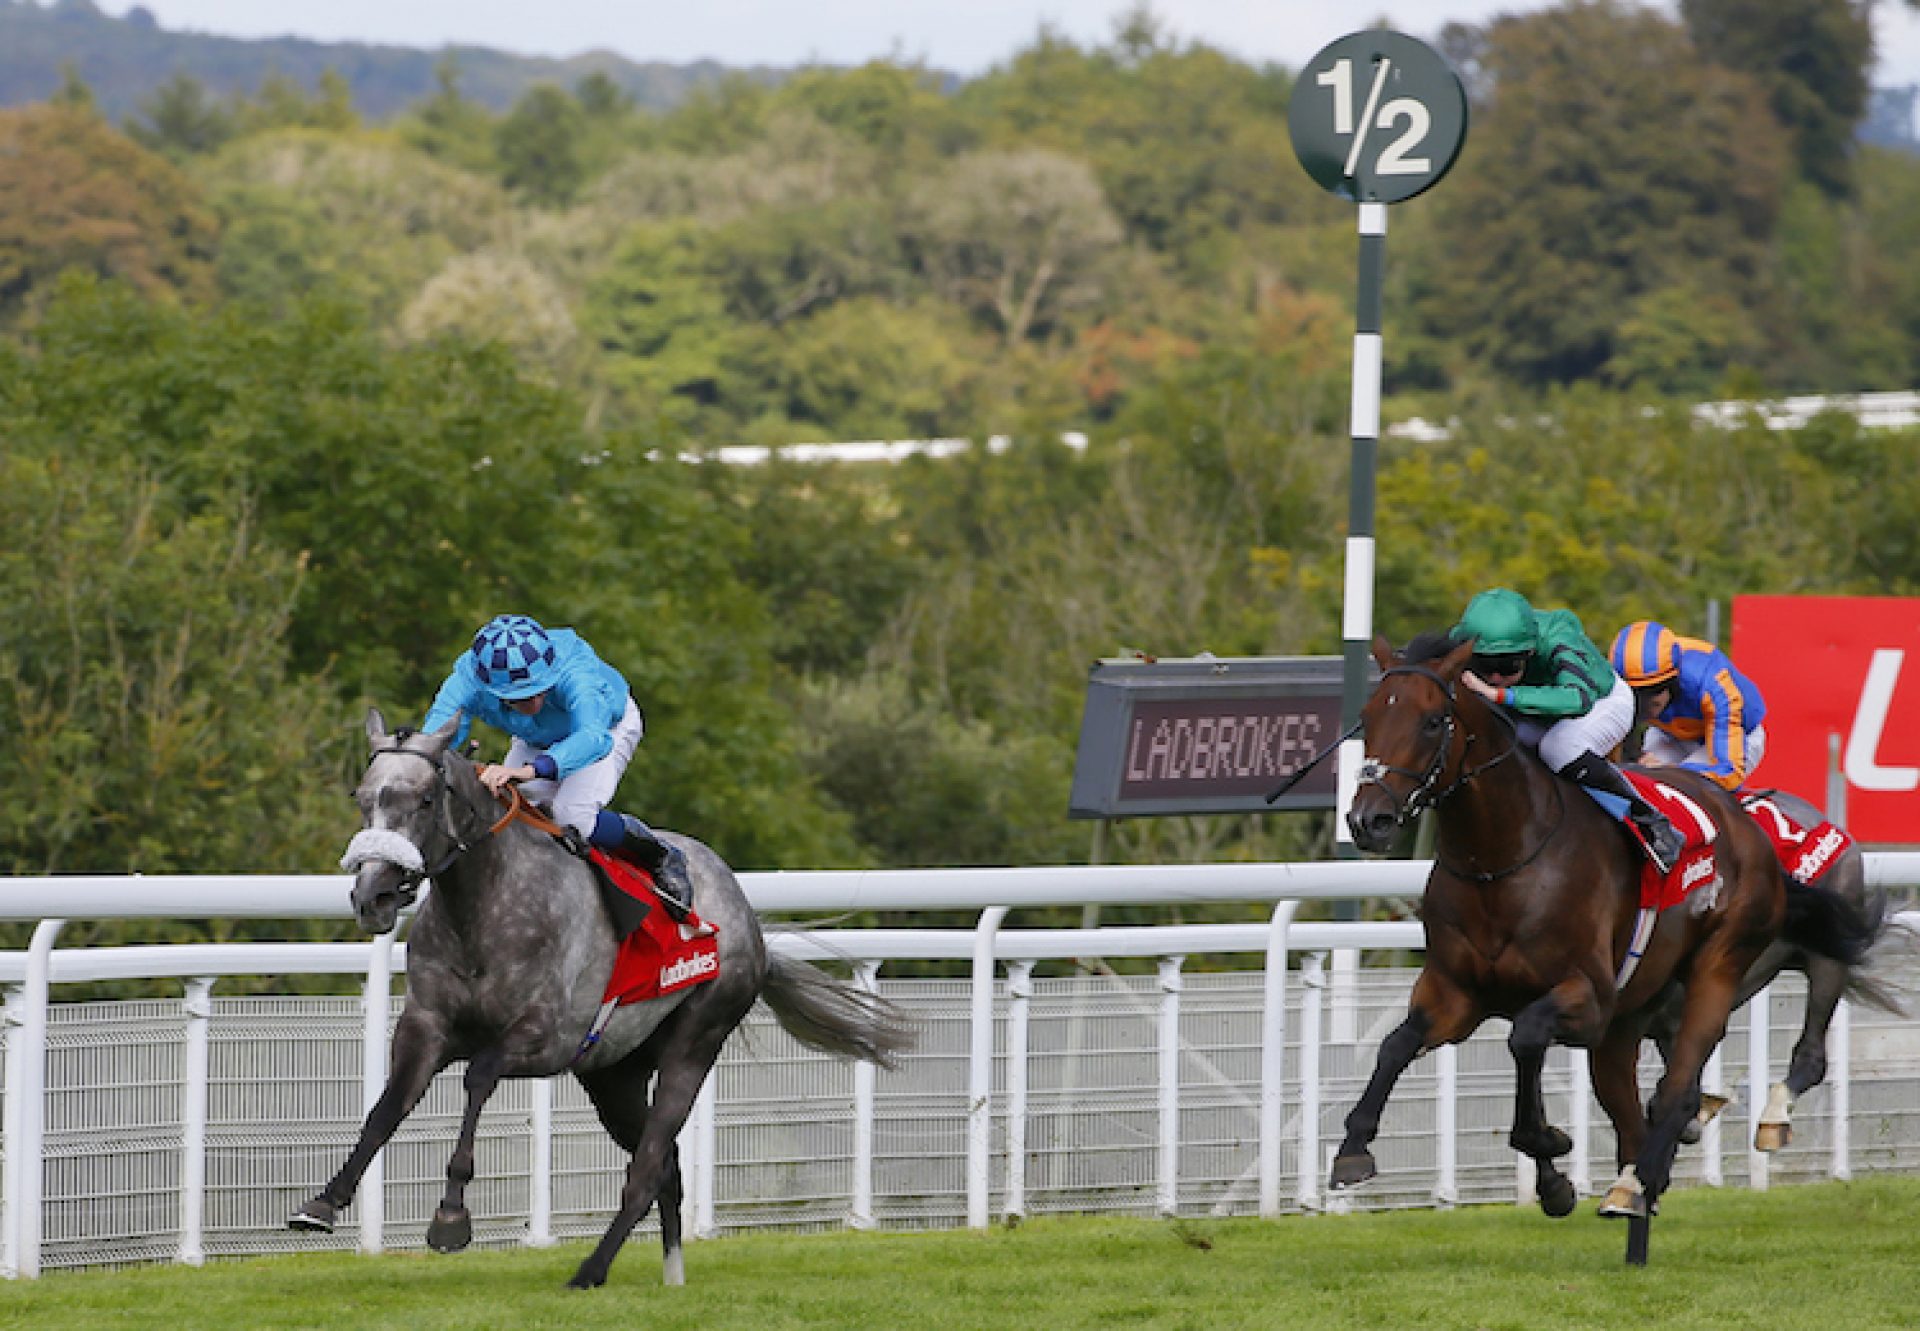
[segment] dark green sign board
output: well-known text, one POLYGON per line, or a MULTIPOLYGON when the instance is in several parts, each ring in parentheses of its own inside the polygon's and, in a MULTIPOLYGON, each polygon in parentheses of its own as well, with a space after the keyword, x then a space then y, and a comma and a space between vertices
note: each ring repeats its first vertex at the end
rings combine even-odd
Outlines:
POLYGON ((1359 203, 1397 203, 1413 197, 1439 181, 1456 159, 1467 135, 1467 100, 1458 76, 1435 51, 1413 38, 1388 30, 1369 30, 1342 37, 1321 50, 1298 75, 1289 110, 1289 128, 1297 156, 1310 177, 1332 193, 1359 203))

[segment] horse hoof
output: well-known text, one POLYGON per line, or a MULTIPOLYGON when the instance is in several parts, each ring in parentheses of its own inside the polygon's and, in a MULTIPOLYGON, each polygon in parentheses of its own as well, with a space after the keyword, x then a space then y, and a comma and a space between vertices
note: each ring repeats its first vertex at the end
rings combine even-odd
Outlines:
POLYGON ((1754 1143, 1755 1149, 1762 1152, 1773 1152, 1785 1148, 1792 1141, 1792 1126, 1787 1123, 1772 1124, 1763 1122, 1756 1129, 1754 1143))
POLYGON ((323 1197, 315 1197, 288 1218, 287 1225, 290 1230, 331 1234, 335 1231, 336 1208, 323 1197))
POLYGON ((1376 1163, 1370 1153, 1363 1152, 1355 1155, 1336 1156, 1330 1176, 1330 1188, 1343 1189, 1353 1187, 1372 1179, 1377 1173, 1376 1163))
POLYGON ((1577 1204, 1577 1194, 1571 1181, 1563 1175, 1556 1174, 1539 1187, 1539 1203, 1544 1214, 1552 1218, 1561 1218, 1573 1213, 1577 1204))
POLYGON ((604 1285, 606 1277, 604 1273, 600 1274, 591 1273, 584 1264, 567 1283, 567 1288, 584 1290, 598 1288, 604 1285))
POLYGON ((436 1211, 427 1234, 427 1244, 432 1250, 443 1253, 455 1253, 463 1250, 471 1243, 472 1229, 470 1213, 464 1207, 456 1209, 441 1208, 436 1211))
POLYGON ((1617 1219, 1646 1218, 1649 1214, 1645 1193, 1616 1183, 1607 1193, 1600 1206, 1598 1213, 1602 1218, 1617 1219))
POLYGON ((1683 1127, 1678 1140, 1685 1145, 1694 1145, 1699 1142, 1702 1134, 1702 1127, 1700 1121, 1696 1118, 1688 1121, 1683 1127))
POLYGON ((1644 1186, 1638 1178, 1636 1169, 1629 1164, 1606 1192, 1598 1212, 1602 1218, 1646 1219, 1648 1213, 1648 1205, 1644 1186))

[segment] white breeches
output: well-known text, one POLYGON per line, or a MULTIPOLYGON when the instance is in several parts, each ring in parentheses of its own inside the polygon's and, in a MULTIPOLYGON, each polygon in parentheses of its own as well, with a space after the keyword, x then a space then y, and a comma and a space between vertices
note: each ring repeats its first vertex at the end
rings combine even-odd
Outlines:
MULTIPOLYGON (((535 779, 520 783, 523 795, 532 803, 549 805, 554 820, 586 838, 592 833, 598 813, 611 802, 645 728, 637 705, 629 698, 623 715, 612 731, 613 748, 596 762, 557 781, 535 779)), ((502 763, 506 766, 527 765, 542 750, 515 736, 502 763)))
MULTIPOLYGON (((1714 758, 1707 745, 1679 739, 1656 727, 1649 727, 1644 738, 1643 753, 1661 763, 1677 766, 1691 764, 1704 768, 1712 765, 1714 758)), ((1766 748, 1765 728, 1761 726, 1745 732, 1743 777, 1750 780, 1765 754, 1766 748)))
POLYGON ((1617 676, 1613 689, 1582 716, 1566 718, 1543 726, 1539 720, 1527 719, 1521 722, 1519 729, 1522 740, 1537 745, 1540 756, 1551 770, 1559 771, 1587 750, 1605 756, 1624 739, 1631 727, 1635 716, 1635 702, 1632 688, 1617 676))

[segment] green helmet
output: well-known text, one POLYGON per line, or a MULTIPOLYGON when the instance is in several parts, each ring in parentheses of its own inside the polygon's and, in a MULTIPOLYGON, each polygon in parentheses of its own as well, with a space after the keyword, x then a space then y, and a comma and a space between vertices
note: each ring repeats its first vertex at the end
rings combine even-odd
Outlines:
POLYGON ((1527 600, 1517 592, 1504 588, 1493 588, 1478 594, 1470 602, 1452 635, 1457 640, 1477 638, 1476 655, 1497 656, 1531 653, 1536 649, 1538 636, 1535 612, 1527 600))

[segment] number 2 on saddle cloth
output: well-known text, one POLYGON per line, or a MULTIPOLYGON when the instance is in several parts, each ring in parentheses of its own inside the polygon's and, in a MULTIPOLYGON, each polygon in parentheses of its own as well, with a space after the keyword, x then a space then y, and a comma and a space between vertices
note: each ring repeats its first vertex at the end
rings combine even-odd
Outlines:
MULTIPOLYGON (((1664 812, 1686 841, 1671 873, 1664 876, 1649 862, 1642 869, 1639 912, 1632 941, 1616 982, 1622 987, 1636 968, 1660 912, 1683 902, 1704 886, 1709 894, 1697 903, 1696 909, 1711 909, 1722 884, 1713 858, 1718 829, 1704 809, 1690 797, 1645 773, 1629 770, 1624 774, 1640 794, 1664 812)), ((1852 837, 1828 821, 1810 827, 1792 817, 1763 792, 1740 796, 1742 805, 1768 835, 1784 868, 1803 884, 1812 885, 1852 843, 1852 837)), ((1638 828, 1624 824, 1639 839, 1638 828)))

